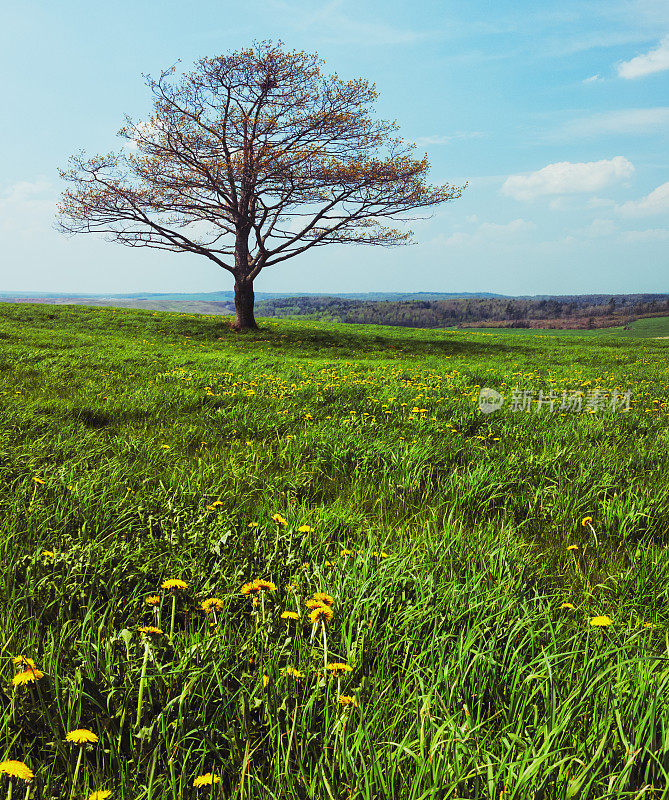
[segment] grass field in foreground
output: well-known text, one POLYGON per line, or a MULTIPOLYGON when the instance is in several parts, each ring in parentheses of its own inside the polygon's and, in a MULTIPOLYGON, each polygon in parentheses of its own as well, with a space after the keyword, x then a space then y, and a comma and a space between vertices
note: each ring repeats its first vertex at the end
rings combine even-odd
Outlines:
POLYGON ((112 798, 402 798, 567 798, 662 797, 669 767, 668 461, 667 388, 669 342, 616 337, 432 331, 265 321, 258 332, 241 336, 229 332, 221 319, 93 307, 0 306, 0 478, 0 760, 23 761, 36 777, 31 784, 0 775, 0 792, 31 798, 85 798, 95 791, 112 791, 112 798), (512 411, 512 389, 558 397, 550 404, 512 411), (476 406, 480 387, 496 388, 506 399, 501 410, 484 416, 476 406), (583 392, 583 410, 560 410, 562 393, 583 392), (65 740, 73 729, 89 729, 99 741, 85 746, 65 740), (609 408, 612 393, 630 391, 630 411, 609 408), (333 614, 306 605, 320 591, 333 614), (172 578, 188 586, 161 589, 172 578))

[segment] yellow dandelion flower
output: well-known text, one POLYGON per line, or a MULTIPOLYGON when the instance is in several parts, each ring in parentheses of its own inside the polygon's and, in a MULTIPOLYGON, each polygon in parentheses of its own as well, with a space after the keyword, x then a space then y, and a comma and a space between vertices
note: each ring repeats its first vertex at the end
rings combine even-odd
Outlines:
POLYGON ((283 619, 298 620, 301 618, 297 612, 289 611, 284 611, 281 615, 282 620, 283 619))
POLYGON ((210 786, 215 783, 218 783, 220 779, 219 776, 214 775, 210 772, 204 774, 199 776, 195 779, 193 783, 193 787, 197 788, 205 786, 210 786))
POLYGON ((221 611, 224 606, 224 601, 220 599, 216 598, 209 598, 202 601, 200 608, 207 613, 214 611, 221 611))
POLYGON ((146 597, 144 601, 147 605, 154 606, 160 602, 160 597, 156 595, 154 595, 146 597))
POLYGON ((609 616, 603 615, 605 616, 598 616, 590 620, 590 626, 601 627, 605 627, 613 623, 609 616))
POLYGON ((272 516, 272 520, 278 525, 285 527, 288 524, 286 519, 281 515, 277 513, 272 516))
POLYGON ((564 602, 566 603, 561 604, 560 609, 573 609, 575 608, 574 605, 568 602, 564 602))
POLYGON ((0 773, 5 774, 11 778, 17 778, 24 781, 30 781, 34 778, 34 774, 30 768, 25 763, 14 760, 7 760, 0 763, 0 773))
POLYGON ((188 583, 180 579, 168 579, 161 584, 161 588, 167 590, 173 590, 177 591, 186 589, 188 587, 188 583))
POLYGON ((584 528, 588 523, 592 523, 593 519, 591 516, 587 516, 582 519, 581 524, 584 528))
POLYGON ((305 605, 310 609, 315 609, 325 605, 324 603, 318 600, 313 599, 309 599, 305 601, 305 605))
POLYGON ((33 659, 20 655, 12 659, 13 664, 20 668, 25 668, 36 669, 36 663, 33 659))
POLYGON ((276 591, 276 586, 273 582, 258 578, 256 582, 260 591, 276 591))
POLYGON ((645 622, 644 624, 643 622, 643 627, 647 629, 652 629, 657 627, 656 624, 655 624, 651 622, 645 622))
POLYGON ((281 670, 281 674, 284 674, 292 677, 298 680, 305 676, 301 672, 291 666, 287 666, 281 670))
POLYGON ((151 626, 145 626, 138 628, 141 635, 149 637, 150 636, 158 636, 163 635, 163 631, 161 629, 151 626))
POLYGON ((576 545, 570 545, 566 547, 567 551, 574 551, 579 549, 580 548, 576 545))
POLYGON ((99 742, 99 737, 91 731, 87 729, 77 729, 67 733, 65 739, 69 742, 82 745, 85 744, 93 744, 99 742))
POLYGON ((333 562, 327 560, 324 562, 324 566, 326 567, 330 567, 334 566, 333 562))
POLYGON ((247 526, 249 528, 255 528, 259 526, 259 523, 256 521, 251 521, 253 522, 249 522, 247 526))
POLYGON ((54 551, 51 551, 46 550, 42 551, 42 556, 44 556, 49 558, 53 558, 56 556, 55 555, 54 551))
POLYGON ((339 672, 352 672, 353 668, 349 665, 345 663, 339 662, 335 662, 327 664, 327 669, 331 671, 333 674, 339 672))
POLYGON ((255 579, 246 583, 241 587, 240 592, 242 595, 246 596, 250 594, 254 594, 260 591, 260 587, 257 579, 255 579))
POLYGON ((340 556, 343 558, 347 557, 351 555, 351 551, 347 549, 345 549, 340 551, 340 556))
POLYGON ((306 534, 313 533, 315 532, 315 529, 306 524, 304 525, 303 525, 298 528, 298 532, 306 534))
POLYGON ((356 698, 352 696, 340 695, 338 701, 342 706, 347 707, 359 708, 356 698))
POLYGON ((88 798, 88 800, 107 800, 113 793, 109 790, 99 790, 93 792, 88 798))
POLYGON ((34 667, 30 667, 21 671, 20 671, 13 677, 12 682, 13 686, 27 685, 35 682, 44 677, 44 673, 34 667))
POLYGON ((266 688, 270 681, 270 679, 268 675, 264 674, 262 679, 263 687, 266 688))
POLYGON ((43 485, 45 484, 45 481, 42 479, 37 477, 33 477, 33 481, 38 484, 43 485))
POLYGON ((334 602, 333 598, 329 595, 325 593, 321 592, 317 592, 312 595, 313 599, 327 605, 332 605, 334 602))
POLYGON ((322 605, 312 610, 309 616, 311 622, 315 625, 331 621, 333 616, 333 612, 331 608, 325 605, 322 605))

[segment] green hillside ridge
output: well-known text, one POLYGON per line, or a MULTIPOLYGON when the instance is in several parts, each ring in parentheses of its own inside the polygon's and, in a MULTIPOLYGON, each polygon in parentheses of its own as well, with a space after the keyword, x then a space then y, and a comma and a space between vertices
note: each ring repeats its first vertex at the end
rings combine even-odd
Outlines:
POLYGON ((0 308, 0 384, 4 420, 0 430, 0 681, 0 758, 24 761, 36 776, 32 785, 14 779, 14 797, 85 798, 95 790, 131 800, 215 797, 424 800, 428 798, 620 798, 663 796, 669 771, 668 536, 669 503, 668 340, 669 317, 640 320, 624 331, 454 331, 264 319, 258 332, 234 334, 224 318, 74 305, 2 304, 0 308), (501 410, 483 415, 477 403, 481 387, 497 389, 505 399, 501 410), (89 729, 100 741, 81 750, 64 739, 74 729, 89 729), (582 411, 560 408, 576 391, 582 398, 582 411), (332 613, 305 604, 321 591, 332 613), (529 412, 512 410, 523 391, 532 399, 529 412), (629 392, 629 411, 611 407, 611 399, 629 392), (181 590, 160 587, 173 578, 188 584, 181 590))
MULTIPOLYGON (((257 292, 255 314, 260 317, 299 318, 307 320, 439 329, 454 327, 486 327, 591 329, 629 326, 636 318, 669 314, 669 295, 655 294, 539 296, 533 297, 507 297, 492 294, 376 293, 341 295, 275 295, 257 292)), ((22 296, 7 296, 5 300, 18 303, 37 302, 53 305, 94 305, 108 307, 154 310, 176 313, 234 315, 236 310, 231 292, 186 295, 160 294, 105 296, 66 295, 22 296)))

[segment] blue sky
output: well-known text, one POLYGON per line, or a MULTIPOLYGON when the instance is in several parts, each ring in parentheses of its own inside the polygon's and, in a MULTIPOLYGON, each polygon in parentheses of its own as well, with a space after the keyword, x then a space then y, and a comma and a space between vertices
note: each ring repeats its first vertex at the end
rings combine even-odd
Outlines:
POLYGON ((58 2, 5 3, 0 11, 0 67, 4 97, 0 126, 0 291, 124 292, 209 291, 231 289, 231 276, 196 256, 130 249, 89 236, 65 237, 54 230, 55 205, 62 187, 57 172, 73 152, 103 153, 121 148, 115 135, 127 112, 137 120, 150 116, 151 104, 141 73, 156 74, 179 59, 187 69, 196 59, 246 47, 255 39, 282 39, 287 47, 319 53, 325 70, 346 78, 363 77, 377 85, 377 116, 398 121, 401 135, 430 156, 432 183, 470 183, 462 198, 437 209, 431 219, 412 225, 417 245, 399 248, 331 247, 318 249, 263 272, 255 283, 258 291, 489 291, 510 294, 669 291, 669 4, 664 0, 565 0, 559 3, 536 0, 415 0, 409 3, 392 0, 246 0, 242 3, 219 0, 117 2, 106 4, 64 0, 58 2))

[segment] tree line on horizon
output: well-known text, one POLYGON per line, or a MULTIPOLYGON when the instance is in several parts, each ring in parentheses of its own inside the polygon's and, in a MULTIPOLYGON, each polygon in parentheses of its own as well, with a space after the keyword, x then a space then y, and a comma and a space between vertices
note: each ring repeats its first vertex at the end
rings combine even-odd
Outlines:
POLYGON ((490 325, 521 328, 538 327, 566 327, 595 328, 626 324, 641 316, 669 314, 669 295, 631 294, 627 295, 578 295, 538 299, 518 298, 457 298, 411 301, 384 301, 353 300, 336 297, 301 297, 269 299, 258 302, 258 316, 286 318, 296 316, 353 324, 383 324, 422 328, 464 327, 490 325))

